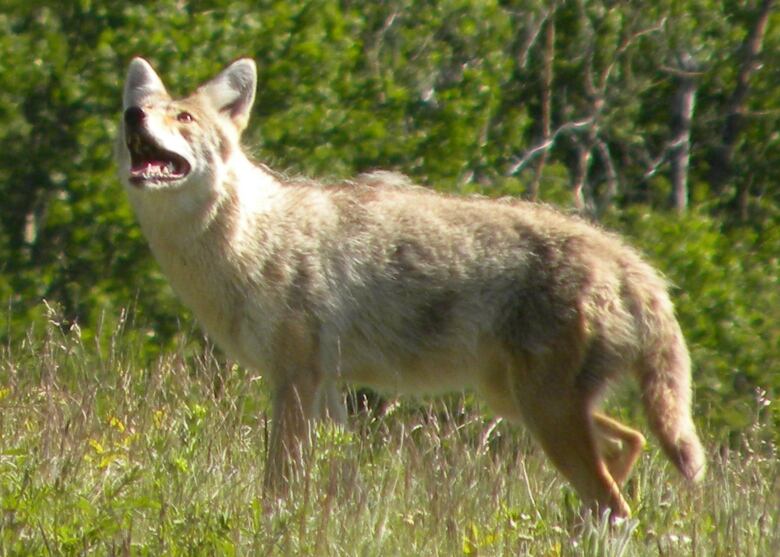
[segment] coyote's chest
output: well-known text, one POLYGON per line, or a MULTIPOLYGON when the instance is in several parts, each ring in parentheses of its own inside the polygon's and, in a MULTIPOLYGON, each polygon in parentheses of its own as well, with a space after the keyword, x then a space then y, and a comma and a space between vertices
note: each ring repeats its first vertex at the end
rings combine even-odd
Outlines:
POLYGON ((255 292, 249 275, 234 255, 226 251, 224 246, 212 246, 208 249, 197 243, 177 249, 163 243, 153 243, 152 248, 158 261, 176 293, 184 304, 193 312, 197 320, 205 330, 229 356, 238 360, 245 365, 257 366, 259 357, 254 353, 262 344, 262 334, 257 323, 259 314, 264 312, 264 308, 259 308, 263 293, 255 292), (245 337, 248 328, 258 333, 251 344, 255 345, 248 350, 245 337))

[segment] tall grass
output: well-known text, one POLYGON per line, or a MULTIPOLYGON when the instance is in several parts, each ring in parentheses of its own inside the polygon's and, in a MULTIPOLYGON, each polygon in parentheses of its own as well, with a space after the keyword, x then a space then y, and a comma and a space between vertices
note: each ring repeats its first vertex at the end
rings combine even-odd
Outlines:
POLYGON ((262 480, 269 425, 266 391, 261 378, 220 362, 211 351, 184 342, 149 366, 141 363, 139 341, 125 330, 128 324, 121 319, 116 329, 87 338, 75 327, 67 328, 53 320, 48 327, 3 347, 0 359, 0 549, 1 555, 419 555, 444 556, 467 555, 754 555, 780 555, 780 485, 777 449, 765 433, 777 424, 757 422, 741 436, 741 450, 717 451, 718 440, 710 439, 711 468, 702 486, 686 487, 651 443, 625 489, 635 517, 615 526, 581 516, 578 498, 521 430, 481 415, 476 404, 464 397, 401 404, 380 415, 366 413, 353 416, 346 430, 323 424, 316 428, 304 469, 286 500, 263 497, 262 480))

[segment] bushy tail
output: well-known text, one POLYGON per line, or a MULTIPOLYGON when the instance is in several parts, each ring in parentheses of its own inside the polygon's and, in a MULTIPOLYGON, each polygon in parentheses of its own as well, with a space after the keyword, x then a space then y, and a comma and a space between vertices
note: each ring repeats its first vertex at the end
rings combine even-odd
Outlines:
POLYGON ((642 321, 644 346, 638 368, 644 406, 653 433, 657 436, 665 453, 688 480, 697 481, 703 477, 706 469, 706 458, 691 416, 691 361, 683 335, 675 316, 671 302, 664 289, 662 294, 655 290, 644 299, 642 321))

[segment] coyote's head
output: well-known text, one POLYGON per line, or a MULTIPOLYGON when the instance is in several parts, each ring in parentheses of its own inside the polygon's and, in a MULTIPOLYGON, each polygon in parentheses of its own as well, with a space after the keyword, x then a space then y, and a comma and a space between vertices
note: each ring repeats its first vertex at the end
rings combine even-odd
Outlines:
POLYGON ((148 191, 187 191, 188 195, 197 192, 206 193, 219 183, 226 162, 239 147, 240 135, 247 123, 254 98, 256 86, 256 66, 250 58, 237 60, 186 98, 174 99, 169 96, 161 80, 149 63, 140 58, 134 58, 130 64, 123 95, 123 114, 117 154, 120 178, 135 195, 148 191))

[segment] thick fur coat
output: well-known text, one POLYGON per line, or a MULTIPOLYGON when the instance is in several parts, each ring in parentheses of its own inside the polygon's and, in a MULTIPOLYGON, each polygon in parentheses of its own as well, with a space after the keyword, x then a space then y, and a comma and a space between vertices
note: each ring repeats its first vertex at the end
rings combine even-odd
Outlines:
POLYGON ((629 372, 638 379, 649 423, 671 461, 689 480, 702 477, 706 461, 691 418, 690 358, 663 278, 620 238, 546 206, 518 201, 444 195, 412 184, 402 175, 377 171, 337 185, 287 179, 247 158, 240 146, 240 136, 249 119, 256 86, 256 70, 252 60, 238 60, 186 98, 173 100, 150 65, 137 57, 130 65, 124 95, 124 113, 117 150, 118 170, 152 250, 178 295, 220 346, 243 365, 264 372, 273 387, 273 431, 266 477, 269 487, 279 487, 294 469, 311 419, 327 415, 340 421, 345 416, 339 387, 345 382, 396 392, 417 394, 469 389, 479 394, 496 414, 525 424, 588 505, 624 517, 630 510, 619 489, 641 451, 644 436, 595 410, 607 382, 629 372))

